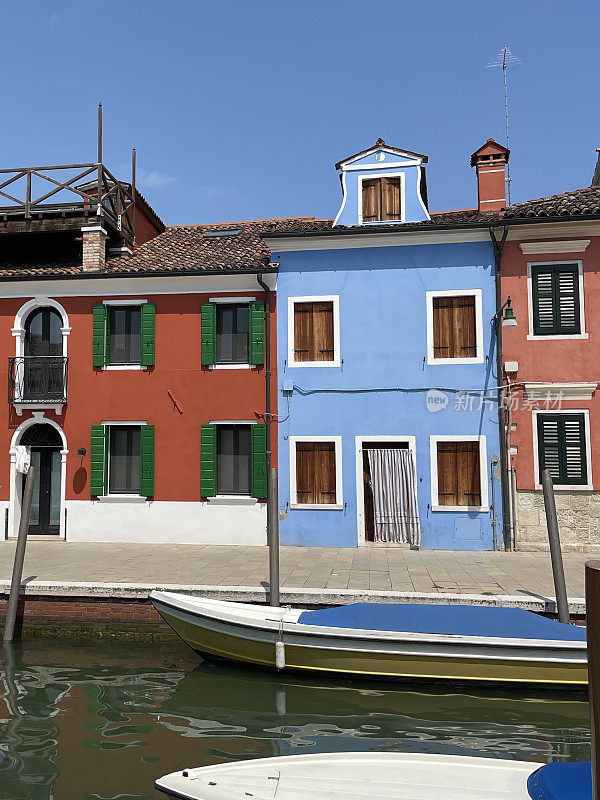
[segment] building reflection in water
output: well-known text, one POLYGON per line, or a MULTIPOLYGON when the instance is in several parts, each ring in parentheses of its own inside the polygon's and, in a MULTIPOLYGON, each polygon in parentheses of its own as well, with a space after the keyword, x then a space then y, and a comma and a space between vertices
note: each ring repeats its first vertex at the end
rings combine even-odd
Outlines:
POLYGON ((493 691, 476 693, 384 684, 326 681, 271 674, 204 663, 178 644, 146 644, 115 641, 78 643, 36 639, 5 649, 2 675, 4 691, 0 706, 0 748, 6 757, 0 760, 0 797, 15 800, 148 800, 159 796, 153 789, 154 778, 176 769, 231 760, 308 752, 357 751, 438 752, 543 761, 589 759, 589 721, 586 695, 532 695, 493 691))

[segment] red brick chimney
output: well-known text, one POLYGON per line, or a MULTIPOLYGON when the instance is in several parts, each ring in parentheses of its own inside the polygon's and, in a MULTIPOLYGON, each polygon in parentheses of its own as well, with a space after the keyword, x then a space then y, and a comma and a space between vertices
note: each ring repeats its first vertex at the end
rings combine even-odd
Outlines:
POLYGON ((506 183, 505 168, 509 159, 510 151, 496 142, 493 138, 489 138, 486 143, 473 153, 471 157, 471 166, 476 166, 478 187, 478 212, 497 212, 506 206, 506 183))

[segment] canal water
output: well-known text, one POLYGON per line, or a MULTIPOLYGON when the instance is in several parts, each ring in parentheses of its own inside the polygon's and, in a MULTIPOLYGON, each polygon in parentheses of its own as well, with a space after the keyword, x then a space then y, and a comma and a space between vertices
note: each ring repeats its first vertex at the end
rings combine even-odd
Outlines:
POLYGON ((157 777, 178 769, 241 759, 304 753, 354 751, 417 752, 474 755, 541 762, 589 759, 590 755, 587 695, 552 693, 548 695, 510 691, 433 690, 428 687, 326 680, 269 674, 204 662, 179 643, 132 643, 111 639, 86 642, 38 638, 20 641, 3 656, 0 713, 0 800, 165 800, 152 786, 157 777))

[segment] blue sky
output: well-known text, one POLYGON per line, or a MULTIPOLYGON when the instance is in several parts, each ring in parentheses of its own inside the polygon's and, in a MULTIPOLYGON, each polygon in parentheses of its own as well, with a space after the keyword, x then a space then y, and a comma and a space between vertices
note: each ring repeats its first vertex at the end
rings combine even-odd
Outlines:
POLYGON ((513 202, 589 185, 600 140, 597 37, 600 9, 597 0, 505 0, 501 3, 431 1, 419 4, 390 0, 366 3, 353 0, 95 0, 22 0, 2 7, 0 42, 1 83, 0 167, 95 161, 96 103, 104 104, 104 160, 111 170, 126 177, 133 143, 138 149, 139 187, 167 224, 306 215, 335 216, 341 194, 333 162, 373 144, 380 135, 390 144, 429 154, 428 183, 431 210, 471 207, 476 203, 475 179, 468 157, 489 135, 504 142, 504 105, 501 70, 483 68, 506 43, 523 61, 510 72, 513 202))

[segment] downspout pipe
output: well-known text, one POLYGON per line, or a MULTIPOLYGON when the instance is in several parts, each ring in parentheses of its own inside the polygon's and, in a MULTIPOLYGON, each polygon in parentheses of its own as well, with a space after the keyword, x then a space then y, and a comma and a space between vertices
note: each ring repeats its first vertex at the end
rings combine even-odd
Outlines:
MULTIPOLYGON (((510 521, 509 516, 510 492, 507 445, 503 385, 502 319, 495 315, 494 322, 496 337, 496 368, 498 392, 498 415, 500 450, 501 493, 502 497, 502 525, 504 545, 505 549, 511 549, 510 521)), ((494 251, 495 274, 496 311, 502 307, 501 264, 502 255, 509 228, 505 225, 500 241, 495 237, 494 228, 490 227, 489 232, 494 251)))
POLYGON ((271 408, 271 335, 270 316, 271 288, 265 283, 263 274, 257 273, 257 280, 265 295, 265 413, 266 435, 267 501, 267 542, 269 550, 269 605, 274 606, 280 606, 279 553, 278 508, 277 473, 273 466, 272 451, 272 435, 271 428, 273 416, 271 408))

